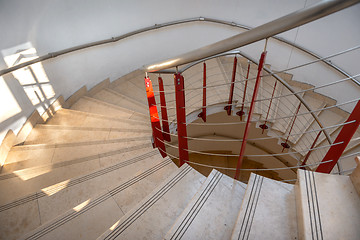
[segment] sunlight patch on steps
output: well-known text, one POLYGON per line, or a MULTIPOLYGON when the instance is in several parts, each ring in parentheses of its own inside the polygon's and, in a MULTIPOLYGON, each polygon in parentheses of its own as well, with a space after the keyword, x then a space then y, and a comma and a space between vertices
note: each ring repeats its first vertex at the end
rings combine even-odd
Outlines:
POLYGON ((118 220, 115 224, 110 227, 109 229, 112 231, 117 227, 120 222, 120 220, 118 220))
POLYGON ((37 177, 44 174, 48 173, 53 170, 53 167, 51 166, 43 166, 45 167, 38 168, 35 170, 27 170, 29 169, 14 171, 14 174, 24 181, 37 177))
POLYGON ((87 205, 89 204, 90 200, 89 198, 88 200, 87 200, 73 208, 73 211, 74 209, 77 213, 78 212, 82 209, 87 205))
POLYGON ((48 195, 49 196, 53 195, 58 192, 59 192, 67 187, 70 181, 70 179, 69 179, 67 180, 66 180, 62 182, 56 184, 46 188, 41 189, 41 191, 48 195))

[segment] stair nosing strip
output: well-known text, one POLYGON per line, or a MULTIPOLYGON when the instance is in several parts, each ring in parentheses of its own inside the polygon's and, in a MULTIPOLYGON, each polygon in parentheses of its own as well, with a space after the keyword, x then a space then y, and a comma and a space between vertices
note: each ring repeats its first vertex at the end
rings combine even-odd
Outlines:
MULTIPOLYGON (((207 196, 207 194, 210 195, 212 191, 212 187, 217 185, 217 180, 221 180, 222 175, 220 172, 216 171, 208 182, 204 189, 202 191, 200 195, 187 213, 173 234, 170 239, 175 239, 180 236, 178 235, 181 234, 183 229, 186 228, 189 221, 199 207, 200 205, 200 211, 202 207, 201 204, 207 200, 203 201, 207 196), (211 192, 210 193, 210 194, 207 193, 211 192)), ((195 218, 197 214, 195 214, 194 218, 195 218)), ((188 229, 185 229, 185 233, 186 231, 188 229)))
MULTIPOLYGON (((105 174, 121 168, 143 160, 148 157, 156 156, 157 152, 158 151, 154 150, 141 155, 140 155, 136 157, 109 167, 107 167, 97 171, 75 179, 72 181, 68 182, 68 184, 64 188, 63 185, 55 187, 50 190, 56 190, 59 188, 65 189, 66 188, 77 185, 78 184, 97 177, 101 176, 105 174), (127 164, 123 166, 121 166, 121 165, 126 162, 127 164)), ((47 196, 47 194, 41 191, 42 192, 37 192, 9 203, 0 206, 0 212, 16 207, 31 201, 34 200, 38 199, 42 197, 47 196), (30 197, 34 195, 36 195, 36 199, 33 199, 30 197)))
POLYGON ((150 202, 150 205, 143 205, 142 207, 142 211, 140 212, 135 216, 133 216, 133 218, 124 225, 124 229, 119 232, 118 230, 118 233, 116 237, 120 235, 123 232, 135 221, 140 217, 153 205, 159 200, 160 200, 162 196, 163 196, 169 191, 184 177, 192 170, 190 166, 189 168, 180 175, 169 184, 167 184, 167 187, 160 190, 163 192, 158 191, 157 195, 151 196, 153 197, 146 202, 150 202))
MULTIPOLYGON (((118 188, 123 185, 127 185, 126 187, 121 190, 122 191, 130 186, 134 184, 134 183, 130 184, 126 184, 131 181, 135 178, 137 178, 142 175, 142 179, 141 177, 137 182, 143 179, 164 167, 168 165, 172 162, 170 159, 165 159, 165 160, 157 164, 151 168, 131 179, 123 183, 109 191, 108 191, 104 194, 101 195, 95 199, 93 201, 78 212, 72 212, 69 214, 64 216, 60 219, 53 223, 47 227, 42 229, 41 231, 37 232, 30 236, 25 239, 37 239, 43 236, 57 228, 65 224, 71 220, 84 213, 108 199, 114 196, 111 192, 112 191, 117 188, 118 188), (146 174, 150 172, 152 172, 150 174, 146 174), (151 170, 156 170, 154 171, 151 170)), ((116 194, 120 192, 120 191, 116 193, 116 194)))
POLYGON ((255 174, 253 182, 251 186, 251 189, 249 197, 246 203, 246 207, 244 215, 241 221, 241 225, 238 237, 238 240, 240 240, 240 238, 242 234, 244 224, 245 220, 247 217, 250 204, 253 198, 253 194, 254 194, 257 192, 253 190, 257 188, 256 187, 257 179, 259 175, 255 174))
POLYGON ((207 191, 210 187, 213 182, 214 180, 215 182, 215 177, 217 176, 218 172, 215 172, 211 177, 211 178, 207 183, 205 187, 202 191, 200 195, 196 200, 195 202, 190 209, 190 210, 186 215, 183 220, 179 225, 173 234, 170 239, 174 239, 173 238, 178 232, 182 225, 184 220, 186 220, 187 216, 193 211, 193 209, 197 207, 199 200, 200 202, 204 194, 206 194, 207 191))
POLYGON ((26 239, 38 239, 57 228, 63 225, 85 212, 86 212, 111 197, 108 193, 106 193, 97 198, 78 212, 74 211, 60 219, 55 222, 47 227, 44 228, 40 231, 36 232, 33 234, 25 238, 26 239))
POLYGON ((125 189, 134 184, 138 182, 144 178, 148 176, 157 171, 163 167, 169 164, 173 161, 169 159, 165 159, 164 161, 159 164, 156 165, 150 169, 147 170, 141 174, 138 175, 134 177, 128 181, 116 187, 111 190, 109 190, 110 195, 113 196, 114 196, 125 189), (162 166, 163 164, 164 166, 162 166))
MULTIPOLYGON (((155 150, 154 153, 155 154, 149 154, 150 156, 141 155, 139 156, 111 166, 109 167, 104 168, 100 170, 86 175, 76 179, 73 181, 71 181, 66 185, 70 187, 94 178, 98 177, 116 170, 130 165, 139 161, 145 160, 145 158, 150 157, 156 154, 155 150)), ((59 188, 64 189, 64 188, 60 186, 58 187, 57 187, 53 190, 57 190, 59 188)), ((152 153, 154 152, 150 152, 148 153, 152 153)))
POLYGON ((164 195, 184 177, 190 172, 192 171, 192 169, 189 165, 185 165, 187 166, 179 172, 174 176, 162 187, 154 194, 148 199, 138 208, 129 216, 127 217, 125 221, 120 224, 111 232, 103 239, 114 239, 118 237, 124 231, 135 221, 163 196, 164 195))
POLYGON ((313 189, 314 197, 315 201, 313 202, 314 208, 314 214, 318 219, 316 227, 316 231, 319 233, 319 237, 318 238, 322 240, 323 238, 322 227, 320 213, 318 201, 318 197, 316 188, 316 184, 314 175, 315 175, 313 171, 312 171, 310 172, 309 173, 311 179, 312 177, 312 183, 314 190, 313 189))
POLYGON ((115 230, 105 237, 105 239, 113 238, 118 236, 124 231, 137 219, 145 212, 163 196, 168 191, 175 185, 188 173, 193 169, 188 165, 186 167, 179 172, 169 181, 160 189, 145 202, 134 212, 121 224, 117 226, 115 230), (150 202, 151 205, 147 204, 150 202), (115 234, 117 236, 112 236, 115 234))
POLYGON ((312 210, 314 221, 314 225, 316 237, 317 240, 319 240, 318 226, 316 213, 315 206, 314 201, 315 203, 314 197, 315 199, 313 191, 313 185, 311 177, 309 172, 307 172, 307 177, 308 175, 310 189, 311 199, 312 208, 313 212, 312 210))
POLYGON ((308 183, 307 171, 304 171, 305 184, 306 188, 306 195, 308 208, 309 214, 309 218, 310 222, 311 234, 313 240, 314 238, 314 233, 313 224, 311 208, 311 203, 310 205, 311 199, 310 201, 309 184, 311 183, 308 183))
POLYGON ((246 239, 249 239, 250 234, 252 225, 255 215, 257 206, 258 206, 258 202, 260 198, 261 191, 264 179, 264 177, 260 176, 260 181, 259 179, 260 183, 259 190, 256 197, 256 202, 254 207, 254 211, 252 213, 251 221, 249 227, 248 233, 246 239))
POLYGON ((251 204, 250 209, 248 213, 248 215, 246 219, 246 223, 243 236, 242 239, 246 239, 247 232, 248 233, 249 233, 251 226, 249 225, 251 217, 252 217, 254 213, 253 208, 255 209, 256 205, 256 201, 258 194, 260 191, 261 190, 260 187, 259 187, 262 176, 258 175, 256 183, 255 190, 253 197, 251 200, 251 204))
POLYGON ((197 209, 194 210, 197 212, 194 212, 193 216, 190 220, 190 222, 186 225, 183 227, 185 228, 182 232, 182 233, 180 232, 181 235, 179 239, 181 239, 184 235, 190 226, 191 224, 195 219, 197 215, 201 210, 203 206, 204 206, 208 199, 211 195, 219 183, 221 179, 223 176, 223 174, 219 172, 218 176, 213 184, 210 189, 208 189, 207 193, 208 194, 203 197, 203 201, 198 205, 197 209))
POLYGON ((250 199, 249 197, 248 204, 248 210, 246 215, 244 215, 244 219, 243 220, 245 223, 244 227, 243 232, 241 231, 239 235, 239 240, 241 236, 241 239, 244 240, 247 233, 249 221, 252 215, 252 211, 254 204, 254 203, 256 200, 256 196, 257 196, 260 179, 260 175, 256 175, 255 177, 254 186, 254 190, 253 194, 250 199))

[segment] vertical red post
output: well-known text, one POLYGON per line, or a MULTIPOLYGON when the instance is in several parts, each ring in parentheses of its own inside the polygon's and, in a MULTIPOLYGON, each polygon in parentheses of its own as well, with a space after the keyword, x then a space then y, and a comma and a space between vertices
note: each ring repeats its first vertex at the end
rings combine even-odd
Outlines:
POLYGON ((164 140, 168 141, 169 142, 171 141, 169 129, 168 119, 166 106, 166 102, 164 90, 163 81, 161 77, 159 76, 158 78, 160 94, 160 98, 162 121, 163 132, 162 132, 164 140))
POLYGON ((178 139, 179 154, 180 166, 181 166, 186 162, 189 160, 188 151, 187 133, 186 126, 186 119, 185 100, 184 81, 184 77, 180 74, 178 73, 174 75, 175 92, 176 104, 177 125, 178 139))
POLYGON ((206 121, 206 64, 204 61, 203 66, 203 104, 202 111, 203 112, 199 113, 198 117, 201 117, 205 123, 206 121))
POLYGON ((236 113, 239 117, 240 115, 240 119, 242 122, 242 116, 245 115, 244 108, 244 104, 246 99, 246 95, 248 80, 250 69, 250 62, 248 62, 248 65, 246 78, 245 82, 244 93, 243 97, 242 102, 241 110, 236 113))
POLYGON ((268 129, 267 122, 269 114, 269 113, 271 109, 272 102, 276 88, 277 84, 277 80, 274 85, 274 87, 270 101, 267 114, 265 120, 264 124, 263 124, 259 126, 262 130, 262 134, 263 134, 265 129, 268 129))
POLYGON ((234 59, 232 75, 230 90, 228 104, 224 109, 226 110, 228 115, 232 114, 231 113, 233 97, 234 89, 235 79, 236 75, 237 59, 235 55, 234 59))
POLYGON ((324 162, 332 160, 331 162, 326 162, 328 163, 321 164, 317 167, 316 172, 329 173, 331 172, 333 168, 336 164, 340 157, 350 141, 352 137, 358 128, 360 124, 360 101, 358 101, 355 107, 345 123, 349 122, 353 122, 343 126, 335 141, 334 142, 335 145, 331 146, 329 150, 323 159, 322 162, 324 162), (344 142, 341 144, 339 143, 344 142))
POLYGON ((301 103, 300 103, 294 116, 293 119, 288 135, 285 141, 286 142, 281 143, 282 148, 283 146, 282 152, 283 152, 285 148, 290 148, 290 145, 287 143, 293 128, 295 122, 300 108, 301 107, 301 103))
POLYGON ((151 124, 153 132, 153 135, 155 146, 159 148, 162 156, 165 157, 167 156, 164 142, 163 141, 163 136, 160 130, 161 130, 160 122, 159 117, 157 110, 156 103, 153 90, 152 83, 149 77, 145 77, 145 84, 147 97, 148 101, 151 124))
MULTIPOLYGON (((304 159, 301 165, 302 166, 306 165, 308 158, 309 160, 310 155, 313 150, 314 146, 315 148, 316 143, 322 132, 322 129, 317 135, 313 143, 310 148, 310 149, 304 159)), ((300 168, 305 170, 305 167, 300 168)))
POLYGON ((261 56, 258 67, 258 71, 256 80, 253 93, 251 104, 249 109, 247 121, 245 126, 244 135, 242 141, 239 157, 238 161, 235 175, 235 179, 238 179, 240 172, 240 171, 242 164, 245 151, 247 140, 252 114, 254 110, 255 104, 255 102, 260 84, 263 66, 265 61, 266 53, 268 52, 264 51, 261 55, 261 56))

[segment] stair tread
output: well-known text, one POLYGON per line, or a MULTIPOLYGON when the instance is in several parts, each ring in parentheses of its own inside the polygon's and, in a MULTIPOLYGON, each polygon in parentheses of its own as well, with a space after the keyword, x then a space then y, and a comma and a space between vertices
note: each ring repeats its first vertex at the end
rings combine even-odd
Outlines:
POLYGON ((11 173, 1 175, 0 186, 4 194, 0 195, 0 204, 5 204, 32 193, 48 187, 54 184, 83 175, 90 174, 101 170, 112 165, 121 164, 121 162, 126 161, 135 157, 141 156, 146 153, 154 151, 149 144, 144 146, 144 148, 138 149, 131 152, 115 151, 107 152, 93 156, 83 158, 75 159, 69 161, 46 165, 18 171, 11 173))
POLYGON ((96 99, 89 97, 85 96, 80 99, 74 104, 72 105, 71 109, 98 114, 104 115, 106 116, 124 118, 136 120, 141 120, 145 121, 148 120, 148 116, 144 114, 129 110, 129 109, 122 108, 118 106, 96 99))
POLYGON ((101 140, 105 140, 117 138, 125 138, 133 136, 146 136, 152 133, 152 129, 130 128, 92 127, 63 126, 59 125, 37 124, 32 130, 26 140, 24 144, 54 143, 67 143, 72 142, 85 141, 89 139, 101 140))
MULTIPOLYGON (((58 217, 55 217, 71 208, 78 209, 83 205, 90 204, 91 200, 95 200, 95 205, 100 204, 107 199, 104 195, 110 194, 117 207, 120 206, 120 212, 124 212, 129 208, 135 205, 137 200, 141 200, 148 193, 152 190, 153 183, 160 182, 168 176, 176 166, 168 159, 163 159, 156 149, 136 158, 125 161, 83 176, 56 184, 37 193, 9 204, 1 206, 1 217, 5 220, 8 215, 17 216, 18 220, 17 223, 21 225, 26 221, 30 221, 25 211, 18 211, 25 206, 33 207, 31 203, 35 202, 39 212, 37 218, 40 218, 42 226, 32 232, 46 231, 46 239, 52 239, 47 236, 54 236, 60 232, 63 231, 58 223, 63 221, 61 217, 68 216, 74 210, 72 210, 58 217), (47 230, 52 229, 51 233, 47 230), (133 198, 135 202, 131 201, 133 198)), ((68 238, 78 239, 80 233, 76 224, 66 217, 66 227, 68 234, 78 234, 68 238)), ((12 224, 7 223, 9 231, 18 231, 17 226, 9 226, 12 224)), ((90 238, 95 238, 111 226, 107 226, 90 238)), ((82 213, 93 214, 85 209, 82 213)), ((91 227, 86 221, 82 224, 91 227)), ((101 211, 95 210, 97 212, 103 214, 107 215, 101 211)), ((117 214, 116 219, 120 218, 117 214)), ((27 233, 22 231, 20 234, 27 233)), ((12 233, 19 235, 17 232, 12 233)))
POLYGON ((299 217, 298 223, 299 227, 299 235, 300 239, 357 239, 360 235, 360 230, 359 226, 360 220, 360 197, 357 193, 349 177, 347 176, 333 175, 302 170, 298 170, 297 197, 297 205, 299 217))
POLYGON ((5 164, 1 170, 0 179, 3 179, 4 175, 21 173, 25 175, 25 171, 31 171, 35 169, 44 167, 46 168, 50 167, 52 169, 56 167, 59 167, 93 159, 106 155, 110 155, 118 153, 125 153, 129 152, 136 153, 136 150, 144 148, 152 148, 150 140, 149 142, 150 137, 145 139, 115 139, 118 141, 99 141, 84 143, 83 145, 79 144, 72 146, 68 144, 60 145, 62 144, 39 147, 27 148, 18 148, 9 152, 8 157, 10 161, 5 164))
POLYGON ((215 170, 213 170, 194 197, 174 224, 169 232, 166 234, 165 239, 229 239, 239 211, 242 199, 245 193, 246 184, 242 183, 227 176, 215 170))
POLYGON ((127 127, 131 126, 134 127, 138 127, 149 128, 151 124, 147 124, 143 121, 134 120, 123 118, 118 118, 110 117, 98 114, 96 114, 69 109, 59 109, 56 113, 51 119, 47 121, 47 124, 54 125, 76 126, 93 127, 99 126, 106 127, 127 127))
MULTIPOLYGON (((300 139, 302 135, 300 133, 310 130, 309 128, 314 121, 315 121, 312 115, 311 114, 308 114, 304 115, 298 116, 295 123, 292 131, 291 134, 298 134, 300 135, 289 136, 289 141, 296 144, 299 139, 300 139)), ((308 104, 312 110, 316 110, 326 107, 325 103, 311 96, 312 95, 305 94, 303 98, 308 104)), ((307 112, 309 111, 302 105, 299 111, 299 115, 307 112)), ((321 111, 317 112, 314 113, 317 115, 319 115, 321 111)), ((287 133, 285 134, 288 134, 288 130, 287 133)))
MULTIPOLYGON (((92 97, 99 100, 124 108, 146 114, 148 113, 148 108, 147 106, 143 104, 139 104, 139 103, 122 94, 107 88, 104 88, 90 97, 92 97)), ((144 94, 145 96, 145 92, 144 90, 144 94)))
POLYGON ((161 239, 170 228, 173 221, 181 214, 182 210, 186 207, 186 203, 192 198, 205 179, 206 178, 188 165, 186 163, 163 182, 116 223, 115 224, 113 229, 107 231, 98 238, 99 239, 109 238, 116 239, 161 239))
POLYGON ((136 99, 144 104, 147 104, 147 98, 145 93, 144 76, 144 72, 140 71, 138 71, 129 74, 111 83, 109 87, 110 88, 128 97, 136 99), (130 93, 129 89, 133 90, 130 93))
POLYGON ((291 239, 297 239, 297 225, 295 201, 295 195, 294 186, 257 175, 252 173, 250 177, 246 191, 233 233, 231 239, 260 239, 264 236, 269 239, 282 239, 286 240, 291 239))

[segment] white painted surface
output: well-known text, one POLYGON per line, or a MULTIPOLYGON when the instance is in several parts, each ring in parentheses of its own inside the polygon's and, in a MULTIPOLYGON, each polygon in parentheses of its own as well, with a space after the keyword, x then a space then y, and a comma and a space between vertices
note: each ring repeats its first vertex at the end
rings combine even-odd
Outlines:
MULTIPOLYGON (((254 27, 290 13, 318 0, 311 0, 294 1, 282 0, 270 1, 260 0, 244 2, 236 0, 229 1, 225 4, 221 1, 161 1, 117 1, 113 0, 101 1, 42 1, 36 0, 24 1, 15 0, 0 3, 0 29, 2 33, 0 44, 0 51, 29 42, 35 47, 39 56, 70 47, 123 34, 147 26, 185 18, 204 16, 232 21, 254 27)), ((148 32, 117 43, 93 48, 66 55, 43 63, 44 68, 57 97, 62 94, 65 99, 85 84, 89 89, 108 76, 111 81, 144 65, 189 51, 239 33, 239 29, 208 23, 192 23, 148 32)), ((360 42, 359 14, 360 6, 357 5, 338 13, 302 27, 280 35, 314 51, 323 56, 351 47, 360 42)), ((12 74, 7 74, 3 78, 23 111, 0 125, 0 140, 6 129, 12 128, 16 132, 33 110, 42 108, 41 104, 33 106, 24 92, 23 88, 14 78, 12 74)), ((274 44, 269 44, 268 62, 276 69, 281 69, 295 65, 304 59, 296 56, 297 52, 287 48, 281 50, 274 44)), ((323 73, 318 68, 300 72, 296 80, 323 83, 342 77, 337 75, 321 77, 323 73)), ((337 57, 334 62, 353 74, 357 74, 357 60, 360 54, 359 50, 343 57, 337 57)), ((341 102, 359 95, 351 83, 343 86, 342 91, 331 90, 327 93, 341 102), (346 89, 347 94, 338 94, 346 89)), ((257 58, 263 47, 263 41, 243 48, 244 51, 257 58)), ((2 57, 0 69, 7 67, 2 57)))

